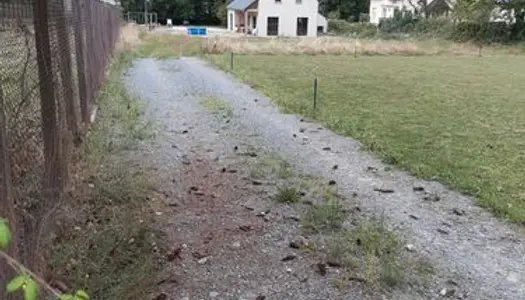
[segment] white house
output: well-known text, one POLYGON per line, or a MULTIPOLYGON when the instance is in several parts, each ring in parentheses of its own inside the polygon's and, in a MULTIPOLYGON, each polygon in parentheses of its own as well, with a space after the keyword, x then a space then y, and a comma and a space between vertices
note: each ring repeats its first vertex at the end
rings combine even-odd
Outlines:
POLYGON ((370 0, 370 9, 369 13, 370 17, 370 23, 375 24, 379 24, 380 20, 384 18, 386 19, 394 17, 394 11, 396 10, 405 11, 409 11, 414 12, 415 10, 408 0, 370 0))
POLYGON ((326 32, 327 28, 327 23, 325 18, 318 13, 318 0, 235 0, 228 5, 228 18, 227 22, 229 31, 238 32, 260 36, 309 36, 313 37, 317 36, 318 32, 326 32))
MULTIPOLYGON (((384 18, 386 19, 393 18, 395 10, 415 12, 414 6, 417 6, 417 0, 370 0, 370 23, 375 24, 379 24, 380 20, 384 18)), ((457 0, 428 0, 427 6, 427 10, 430 16, 442 16, 449 17, 457 0)), ((490 22, 514 22, 513 18, 508 19, 507 14, 510 12, 501 10, 499 8, 495 8, 492 12, 490 18, 490 22)))

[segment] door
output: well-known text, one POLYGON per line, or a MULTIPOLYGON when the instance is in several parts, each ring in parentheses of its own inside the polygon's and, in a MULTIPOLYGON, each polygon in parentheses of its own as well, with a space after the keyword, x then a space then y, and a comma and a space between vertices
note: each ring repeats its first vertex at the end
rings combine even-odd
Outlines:
POLYGON ((231 12, 229 15, 229 30, 232 31, 233 31, 233 15, 231 12))
POLYGON ((306 36, 308 32, 308 18, 297 18, 297 36, 306 36))
POLYGON ((267 35, 270 36, 277 36, 279 31, 279 18, 277 17, 268 17, 267 20, 267 35))

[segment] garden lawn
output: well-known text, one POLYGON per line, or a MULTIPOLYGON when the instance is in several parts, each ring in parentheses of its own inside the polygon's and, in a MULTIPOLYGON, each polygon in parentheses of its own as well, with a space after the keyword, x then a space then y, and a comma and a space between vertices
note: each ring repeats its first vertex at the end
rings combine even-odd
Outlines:
MULTIPOLYGON (((468 56, 369 56, 248 56, 236 55, 234 61, 234 73, 271 97, 284 112, 294 113, 313 118, 312 110, 313 96, 313 79, 316 75, 319 80, 319 104, 315 119, 337 132, 360 140, 366 148, 380 155, 386 162, 401 166, 421 178, 439 180, 464 193, 475 195, 479 204, 490 209, 496 214, 516 222, 525 223, 525 156, 525 60, 519 56, 472 57, 468 56)), ((230 55, 218 55, 211 58, 214 63, 225 70, 230 68, 230 55)))

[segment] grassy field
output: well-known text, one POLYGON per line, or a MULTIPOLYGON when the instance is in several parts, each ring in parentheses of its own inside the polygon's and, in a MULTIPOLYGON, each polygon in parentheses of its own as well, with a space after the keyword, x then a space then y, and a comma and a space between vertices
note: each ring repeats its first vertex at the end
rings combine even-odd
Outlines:
MULTIPOLYGON (((523 191, 525 162, 524 158, 525 150, 525 94, 520 84, 525 81, 525 60, 509 55, 498 55, 486 57, 442 55, 436 56, 331 56, 236 55, 234 73, 271 97, 283 111, 312 117, 313 81, 314 76, 319 77, 319 107, 315 118, 337 132, 361 140, 366 148, 380 155, 386 162, 401 166, 419 177, 439 180, 462 192, 476 196, 480 205, 489 208, 498 215, 520 223, 525 223, 525 195, 523 191)), ((229 70, 229 55, 217 55, 212 59, 219 66, 229 70)))

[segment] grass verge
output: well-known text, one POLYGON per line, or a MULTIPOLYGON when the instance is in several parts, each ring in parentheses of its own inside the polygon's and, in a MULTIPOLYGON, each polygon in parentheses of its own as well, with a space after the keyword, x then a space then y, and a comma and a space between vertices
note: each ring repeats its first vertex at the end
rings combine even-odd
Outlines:
MULTIPOLYGON (((525 196, 521 187, 525 178, 521 171, 525 166, 521 136, 525 126, 525 99, 518 83, 525 79, 522 71, 525 63, 511 55, 491 57, 437 56, 399 57, 361 57, 357 59, 345 56, 283 56, 273 55, 249 56, 237 55, 233 72, 241 78, 253 84, 274 100, 284 112, 295 113, 314 118, 312 110, 314 75, 319 78, 319 103, 315 119, 339 133, 359 139, 365 147, 382 157, 386 162, 398 165, 425 179, 437 179, 464 193, 475 195, 479 204, 490 209, 496 214, 516 222, 525 223, 525 196)), ((229 69, 229 57, 218 55, 213 60, 220 68, 229 69)))
POLYGON ((153 229, 153 214, 147 202, 152 192, 152 184, 148 179, 148 174, 139 167, 133 167, 125 157, 117 158, 117 154, 125 156, 123 151, 138 141, 152 135, 150 128, 141 118, 139 104, 136 99, 127 93, 122 82, 122 72, 135 56, 130 52, 122 52, 113 62, 101 97, 99 113, 86 142, 86 172, 83 182, 77 185, 86 187, 77 191, 79 199, 86 199, 70 204, 66 209, 62 222, 62 230, 55 239, 52 264, 53 271, 68 286, 86 289, 93 299, 146 299, 155 285, 160 268, 158 256, 160 233, 153 229))

